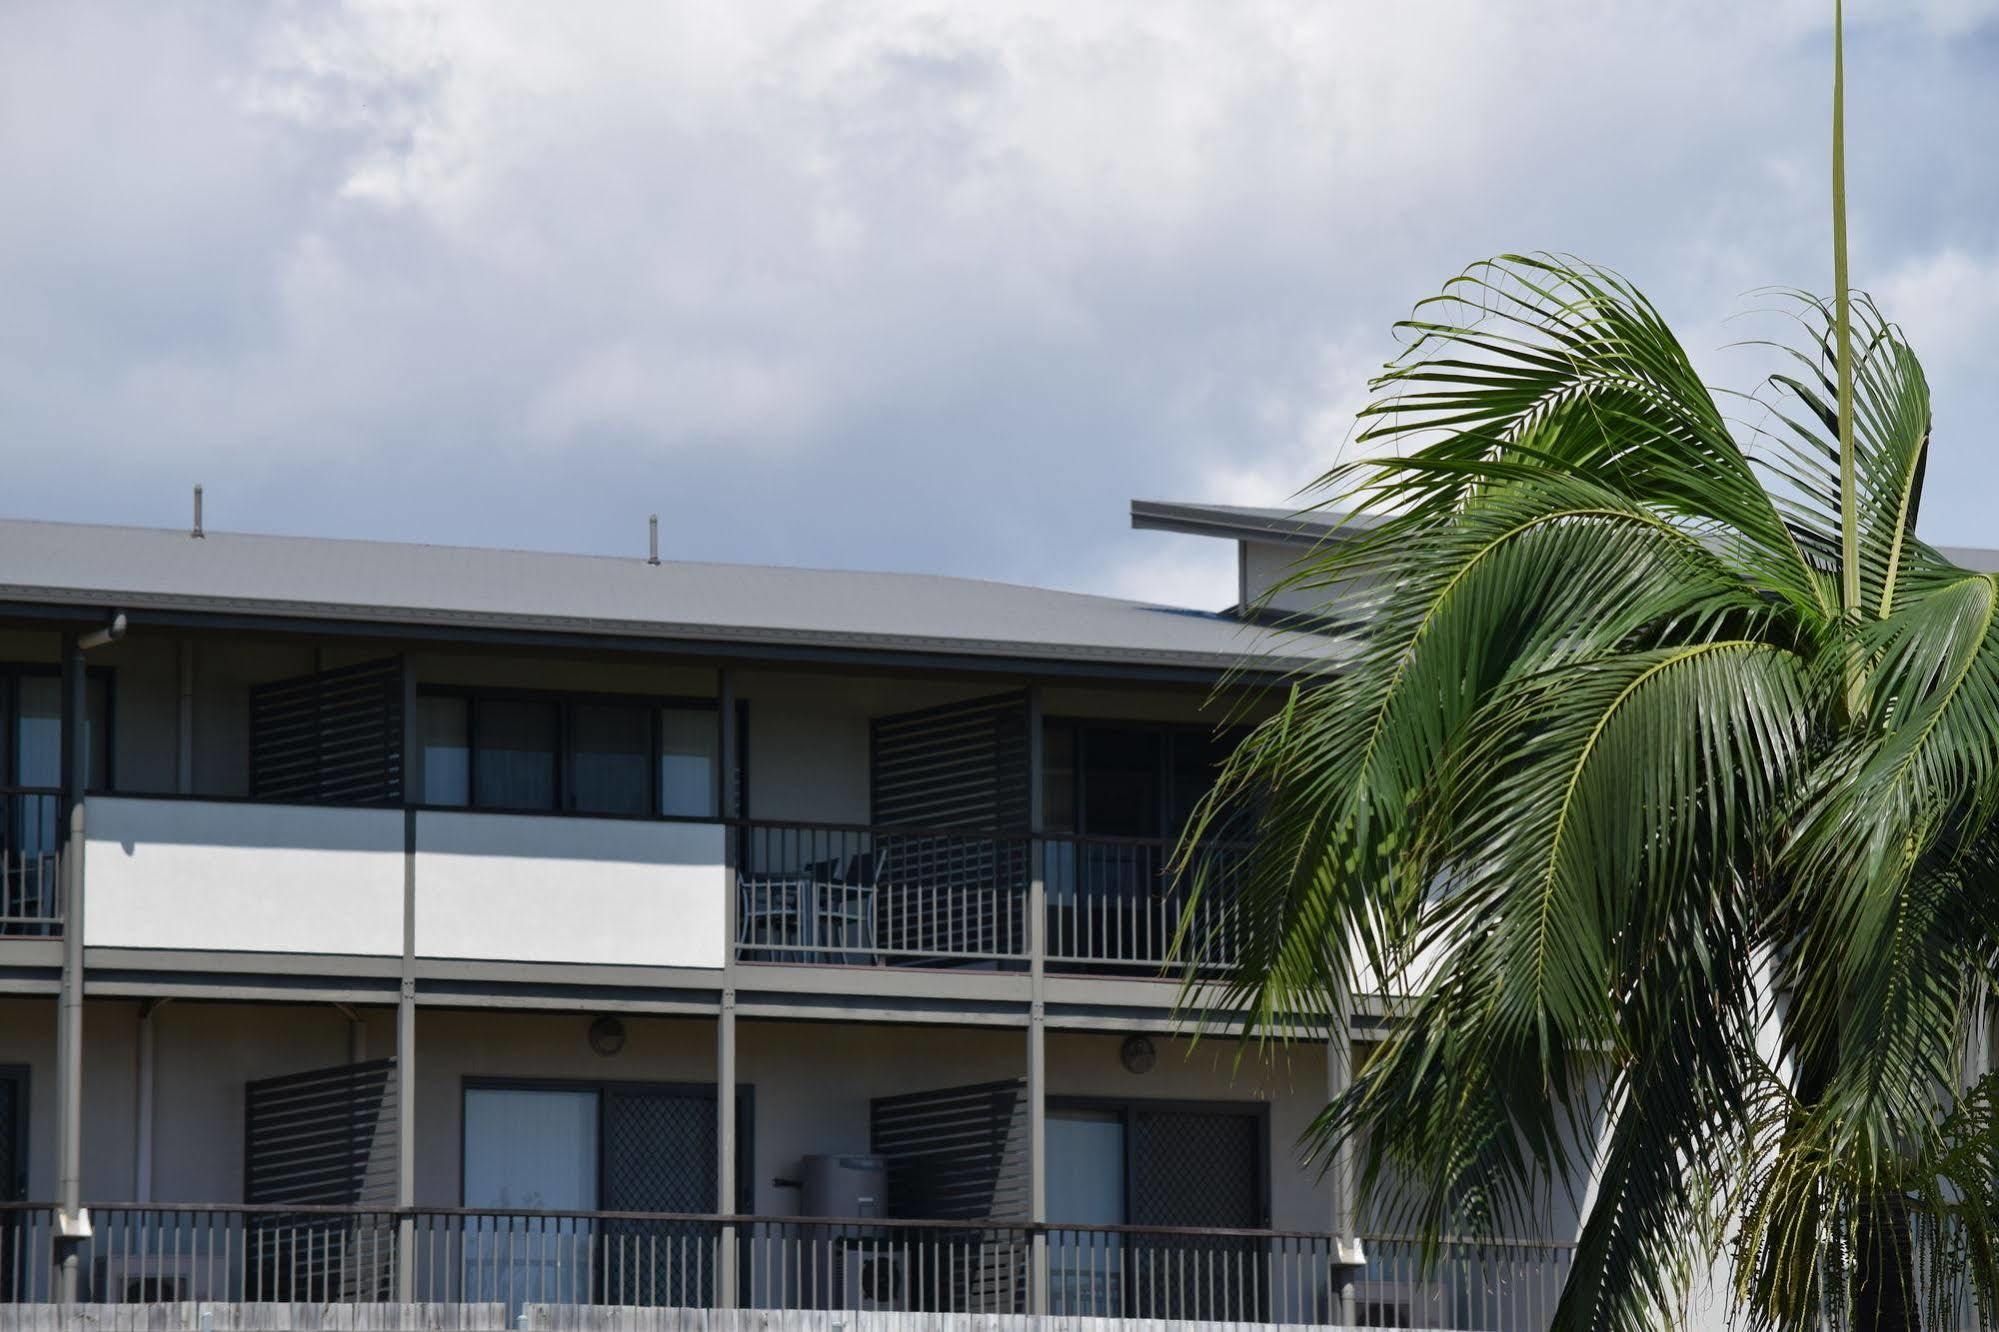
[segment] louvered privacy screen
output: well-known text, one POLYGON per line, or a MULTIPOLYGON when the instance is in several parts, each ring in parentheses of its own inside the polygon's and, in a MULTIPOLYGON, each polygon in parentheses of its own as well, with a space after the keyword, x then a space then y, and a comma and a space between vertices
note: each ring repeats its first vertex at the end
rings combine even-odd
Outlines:
MULTIPOLYGON (((877 718, 871 736, 871 821, 882 826, 1026 832, 1030 786, 1026 694, 1014 693, 877 718)), ((1019 920, 1028 874, 1029 848, 1025 840, 974 840, 961 837, 897 834, 880 837, 882 938, 886 947, 916 955, 930 951, 956 959, 997 952, 1025 936, 1019 920)))
POLYGON ((259 799, 320 803, 395 804, 403 799, 403 670, 399 657, 274 682, 253 688, 250 697, 250 767, 252 795, 259 799))
MULTIPOLYGON (((335 1205, 392 1208, 396 1195, 396 1112, 392 1058, 249 1082, 245 1090, 245 1202, 252 1204, 335 1205)), ((260 1271, 265 1290, 340 1291, 344 1300, 376 1301, 388 1298, 393 1276, 393 1218, 353 1218, 258 1213, 245 1240, 246 1260, 260 1271)))
MULTIPOLYGON (((871 1102, 871 1151, 887 1161, 889 1215, 903 1218, 1005 1221, 1027 1217, 1029 1206, 1025 1083, 1015 1079, 877 1099, 871 1102)), ((1026 1284, 1022 1249, 1014 1243, 980 1243, 975 1236, 965 1236, 964 1252, 938 1266, 962 1273, 964 1308, 998 1309, 1011 1300, 1017 1313, 1026 1284)))
POLYGON ((896 1217, 930 1219, 1018 1219, 1028 1215, 1028 1198, 1026 1106, 1023 1083, 1016 1079, 876 1099, 871 1102, 870 1150, 888 1163, 888 1210, 896 1217))

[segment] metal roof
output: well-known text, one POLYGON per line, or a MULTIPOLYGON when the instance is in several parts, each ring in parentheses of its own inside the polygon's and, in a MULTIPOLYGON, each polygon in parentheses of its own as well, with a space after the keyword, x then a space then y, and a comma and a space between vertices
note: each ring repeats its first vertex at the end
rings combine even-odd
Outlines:
POLYGON ((1365 530, 1379 521, 1375 516, 1322 509, 1303 510, 1134 499, 1131 504, 1131 524, 1134 529, 1167 531, 1232 539, 1315 546, 1344 526, 1348 530, 1365 530))
MULTIPOLYGON (((1234 539, 1314 546, 1341 530, 1366 530, 1381 521, 1378 516, 1323 509, 1299 510, 1168 501, 1132 500, 1131 524, 1134 529, 1169 531, 1234 539)), ((1999 549, 1938 545, 1937 553, 1960 567, 1979 572, 1999 572, 1999 549)))
POLYGON ((1273 668, 1339 650, 1332 640, 1266 630, 1222 614, 967 578, 670 561, 385 542, 214 532, 196 540, 187 531, 0 519, 0 601, 41 606, 90 606, 127 613, 140 625, 147 611, 427 627, 578 634, 735 645, 810 647, 1222 671, 1260 654, 1273 668))

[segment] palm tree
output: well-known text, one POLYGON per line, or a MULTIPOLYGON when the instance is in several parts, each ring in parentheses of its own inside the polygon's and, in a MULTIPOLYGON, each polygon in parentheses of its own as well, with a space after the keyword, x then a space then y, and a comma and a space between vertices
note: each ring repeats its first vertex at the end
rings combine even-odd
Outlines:
MULTIPOLYGON (((1257 838, 1231 884, 1243 950, 1226 1001, 1259 1031, 1337 1014, 1358 989, 1397 994, 1388 1036, 1312 1130, 1319 1150, 1352 1144, 1365 1190, 1396 1174, 1398 1225, 1425 1237, 1501 1233, 1584 1164, 1596 1177, 1557 1327, 1653 1329, 1674 1316, 1686 1277, 1726 1252, 1733 1306, 1750 1327, 1900 1328, 1941 1322, 1966 1289, 1989 1314, 1998 1285, 1994 1087, 1965 1077, 1999 947, 1999 578, 1958 567, 1915 535, 1932 416, 1924 376, 1902 335, 1865 298, 1847 299, 1843 208, 1835 206, 1836 298, 1792 297, 1797 334, 1752 412, 1725 412, 1653 305, 1615 274, 1562 256, 1506 256, 1473 267, 1416 308, 1407 350, 1377 381, 1360 437, 1381 453, 1321 478, 1335 502, 1386 516, 1330 542, 1297 577, 1354 622, 1352 655, 1300 678, 1234 754, 1190 839, 1247 807, 1257 838)), ((1835 204, 1843 191, 1843 132, 1835 109, 1835 204)))

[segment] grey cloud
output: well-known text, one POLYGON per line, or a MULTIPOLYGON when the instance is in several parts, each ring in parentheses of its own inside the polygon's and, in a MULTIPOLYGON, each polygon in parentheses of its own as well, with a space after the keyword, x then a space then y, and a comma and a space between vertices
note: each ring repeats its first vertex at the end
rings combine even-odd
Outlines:
MULTIPOLYGON (((1123 502, 1136 493, 1275 501, 1330 461, 1392 321, 1463 262, 1506 247, 1571 249, 1620 268, 1649 289, 1713 365, 1746 290, 1772 282, 1824 287, 1825 28, 1817 4, 1651 6, 1206 4, 960 6, 909 4, 468 7, 143 10, 13 7, 0 14, 0 162, 18 205, 0 212, 0 421, 10 440, 8 512, 178 523, 188 482, 207 481, 218 526, 637 551, 646 511, 662 511, 671 551, 685 556, 940 570, 1214 600, 1227 593, 1213 567, 1123 529, 1123 502)), ((1948 286, 1999 280, 1999 180, 1980 127, 1999 122, 1994 5, 1936 0, 1869 18, 1853 39, 1857 261, 1863 281, 1934 309, 1948 286)), ((1978 357, 1935 355, 1940 435, 1925 526, 1937 540, 1991 543, 1978 495, 1995 468, 1980 432, 1999 402, 1978 357)), ((1999 339, 1991 301, 1928 316, 1958 342, 1999 339)))

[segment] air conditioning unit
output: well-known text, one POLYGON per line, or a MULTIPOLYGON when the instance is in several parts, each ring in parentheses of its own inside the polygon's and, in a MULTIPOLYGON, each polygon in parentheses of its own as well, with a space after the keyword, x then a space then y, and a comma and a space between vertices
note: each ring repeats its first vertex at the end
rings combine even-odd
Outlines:
POLYGON ((99 1258, 95 1266, 94 1288, 98 1301, 130 1304, 202 1301, 211 1298, 209 1263, 198 1262, 194 1255, 111 1254, 99 1258))
POLYGON ((1447 1326, 1446 1311, 1448 1302, 1443 1287, 1434 1283, 1361 1280, 1352 1285, 1353 1321, 1357 1327, 1386 1328, 1437 1328, 1447 1326))
POLYGON ((902 1255, 888 1252, 879 1244, 865 1242, 845 1247, 841 1269, 842 1281, 840 1308, 849 1311, 904 1311, 910 1308, 908 1272, 902 1255))

